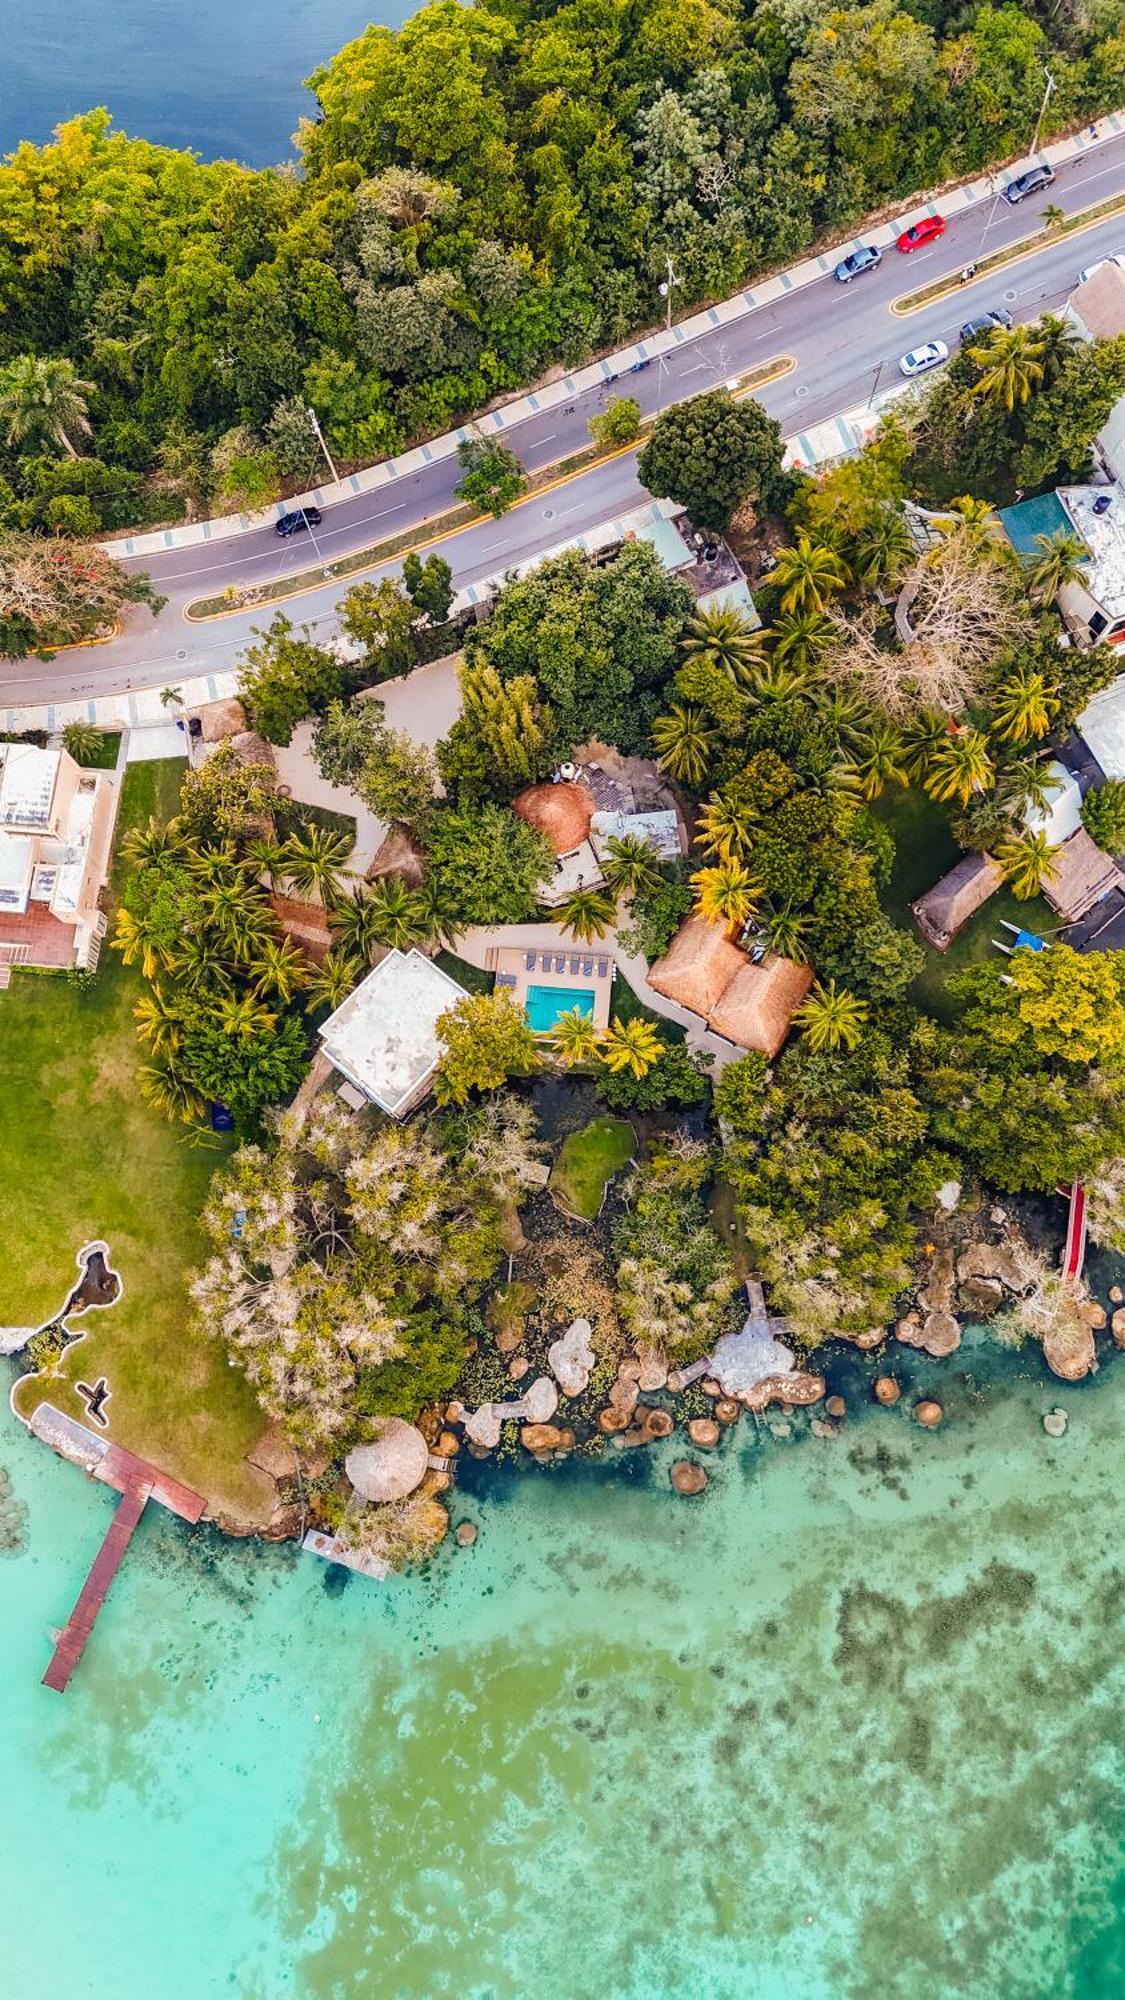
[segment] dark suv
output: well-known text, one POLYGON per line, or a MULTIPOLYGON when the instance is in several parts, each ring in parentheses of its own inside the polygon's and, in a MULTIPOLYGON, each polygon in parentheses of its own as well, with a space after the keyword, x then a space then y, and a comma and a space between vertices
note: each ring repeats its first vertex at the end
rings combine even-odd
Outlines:
POLYGON ((288 512, 279 517, 275 525, 275 531, 278 536, 286 539, 297 533, 320 526, 322 521, 322 513, 317 507, 309 507, 288 512))
POLYGON ((1051 186, 1055 178, 1054 170, 1048 165, 1040 164, 1027 171, 1005 187, 1003 191, 1006 199, 1010 204, 1017 204, 1029 195, 1051 186))
POLYGON ((979 316, 972 318, 962 325, 959 331, 959 337, 962 344, 969 344, 981 338, 985 338, 997 329, 1010 329, 1013 323, 1011 314, 1001 308, 989 311, 979 316))

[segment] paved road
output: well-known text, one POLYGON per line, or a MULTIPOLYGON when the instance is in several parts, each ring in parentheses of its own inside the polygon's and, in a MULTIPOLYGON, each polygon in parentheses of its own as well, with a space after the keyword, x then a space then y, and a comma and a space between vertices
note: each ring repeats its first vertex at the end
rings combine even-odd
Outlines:
MULTIPOLYGON (((958 326, 967 313, 1004 303, 1017 319, 1031 319, 1065 301, 1082 266, 1125 245, 1125 222, 1119 217, 1056 243, 905 320, 888 314, 892 300, 1035 230, 1046 197, 1032 197, 1015 209, 998 197, 961 213, 938 242, 905 258, 889 249, 880 268, 841 288, 831 276, 678 347, 662 362, 504 433, 528 469, 545 465, 587 441, 587 417, 613 392, 635 395, 645 413, 741 374, 770 358, 791 354, 798 366, 760 394, 788 435, 880 394, 897 379, 897 362, 903 350, 939 335, 955 346, 958 326)), ((237 581, 243 584, 306 571, 316 555, 306 537, 285 545, 268 528, 208 547, 177 550, 142 562, 169 603, 155 622, 144 611, 130 612, 123 634, 110 645, 73 650, 48 663, 0 662, 0 698, 11 704, 89 696, 129 688, 160 686, 231 665, 253 626, 271 614, 259 609, 200 626, 183 622, 183 605, 237 581)), ((550 493, 534 497, 497 523, 488 522, 447 537, 442 547, 460 587, 644 501, 631 454, 592 469, 550 493)), ((327 512, 316 542, 327 563, 440 513, 450 504, 457 465, 441 460, 389 488, 340 503, 327 512)), ((1125 187, 1125 137, 1060 167, 1050 199, 1068 212, 1092 205, 1125 187)), ((330 630, 339 582, 303 594, 286 607, 291 615, 330 630)))

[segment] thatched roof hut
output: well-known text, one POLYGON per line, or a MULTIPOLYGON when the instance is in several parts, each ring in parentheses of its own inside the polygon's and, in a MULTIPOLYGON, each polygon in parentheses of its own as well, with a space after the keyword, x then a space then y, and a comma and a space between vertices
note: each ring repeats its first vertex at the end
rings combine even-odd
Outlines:
POLYGON ((392 1416, 384 1421, 372 1442, 355 1448, 345 1458, 345 1471, 353 1488, 362 1499, 375 1502, 385 1502, 404 1498, 419 1485, 427 1469, 428 1447, 422 1434, 416 1427, 392 1416))
POLYGON ((566 855, 579 848, 588 836, 596 801, 585 786, 569 782, 543 782, 527 788, 512 801, 512 810, 528 824, 544 835, 557 855, 566 855))
POLYGON ((744 962, 709 1013, 709 1024, 717 1034, 745 1049, 758 1051, 771 1058, 778 1052, 789 1032, 793 1016, 810 990, 814 977, 811 966, 771 954, 760 964, 744 962))
POLYGON ((650 968, 647 982, 654 990, 694 1013, 707 1017, 738 974, 749 966, 747 956, 730 941, 722 927, 694 916, 686 921, 673 939, 665 955, 650 968))
POLYGON ((1125 270, 1109 258, 1084 282, 1077 287, 1070 300, 1070 312, 1080 321, 1090 339, 1111 339, 1125 332, 1125 270))
POLYGON ((990 856, 975 852, 964 855, 954 868, 929 891, 911 906, 922 936, 939 951, 946 950, 960 929, 1002 884, 1005 878, 1002 867, 990 856))
POLYGON ((189 711, 190 715, 199 720, 201 740, 205 743, 211 744, 246 733, 249 724, 244 704, 234 696, 205 703, 189 711))
POLYGON ((1112 891, 1125 888, 1125 878, 1117 864, 1100 849, 1083 828, 1079 828, 1059 846, 1052 859, 1050 871, 1043 880, 1043 896, 1066 923, 1075 922, 1088 914, 1095 904, 1112 891))

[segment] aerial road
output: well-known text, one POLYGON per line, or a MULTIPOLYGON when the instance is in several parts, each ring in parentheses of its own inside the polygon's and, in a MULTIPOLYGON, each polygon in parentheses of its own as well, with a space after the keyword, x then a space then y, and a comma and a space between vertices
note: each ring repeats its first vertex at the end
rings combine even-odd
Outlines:
MULTIPOLYGON (((998 193, 949 217, 946 233, 907 256, 885 248, 881 264, 842 286, 831 274, 683 343, 646 367, 506 428, 503 438, 530 471, 547 465, 588 443, 587 420, 612 394, 634 396, 646 415, 777 358, 791 356, 796 365, 758 394, 788 435, 876 398, 896 381, 902 353, 939 338, 955 352, 964 319, 1003 306, 1018 322, 1063 305, 1084 266, 1125 247, 1125 216, 1112 217, 1040 247, 903 318, 890 313, 893 300, 948 276, 1037 231, 1047 202, 1073 214, 1125 191, 1125 136, 1119 136, 1058 167, 1054 186, 1013 207, 998 193)), ((120 634, 108 643, 69 650, 50 661, 0 661, 0 706, 72 699, 176 682, 232 666, 252 627, 269 621, 271 606, 239 611, 205 623, 186 622, 185 606, 234 584, 245 586, 300 574, 415 527, 425 540, 425 523, 452 505, 457 461, 446 456, 385 487, 326 506, 314 549, 307 534, 284 543, 267 526, 199 547, 168 550, 136 560, 169 602, 154 621, 144 609, 131 610, 120 634)), ((457 586, 467 585, 641 503, 647 497, 637 481, 634 453, 596 465, 522 502, 500 521, 486 520, 448 535, 437 545, 452 566, 457 586)), ((286 602, 288 615, 329 631, 344 582, 331 580, 286 602)))

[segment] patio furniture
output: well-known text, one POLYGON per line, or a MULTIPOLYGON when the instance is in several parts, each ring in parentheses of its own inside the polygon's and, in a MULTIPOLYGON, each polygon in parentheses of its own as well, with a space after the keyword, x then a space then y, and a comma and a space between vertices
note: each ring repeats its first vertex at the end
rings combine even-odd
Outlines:
POLYGON ((579 970, 579 957, 576 955, 569 958, 569 971, 572 976, 577 975, 579 970))
POLYGON ((496 984, 500 987, 511 989, 515 988, 517 983, 515 974, 502 972, 497 975, 496 984))
POLYGON ((554 969, 557 974, 565 974, 566 964, 565 954, 559 954, 555 957, 554 964, 554 969))
POLYGON ((529 972, 534 972, 536 968, 536 961, 537 955, 535 951, 529 951, 525 953, 525 969, 529 972))
POLYGON ((581 969, 581 976, 589 978, 593 973, 593 966, 594 962, 592 957, 587 957, 583 959, 581 969))
POLYGON ((608 970, 608 960, 600 957, 597 961, 597 976, 600 978, 605 978, 608 970))

